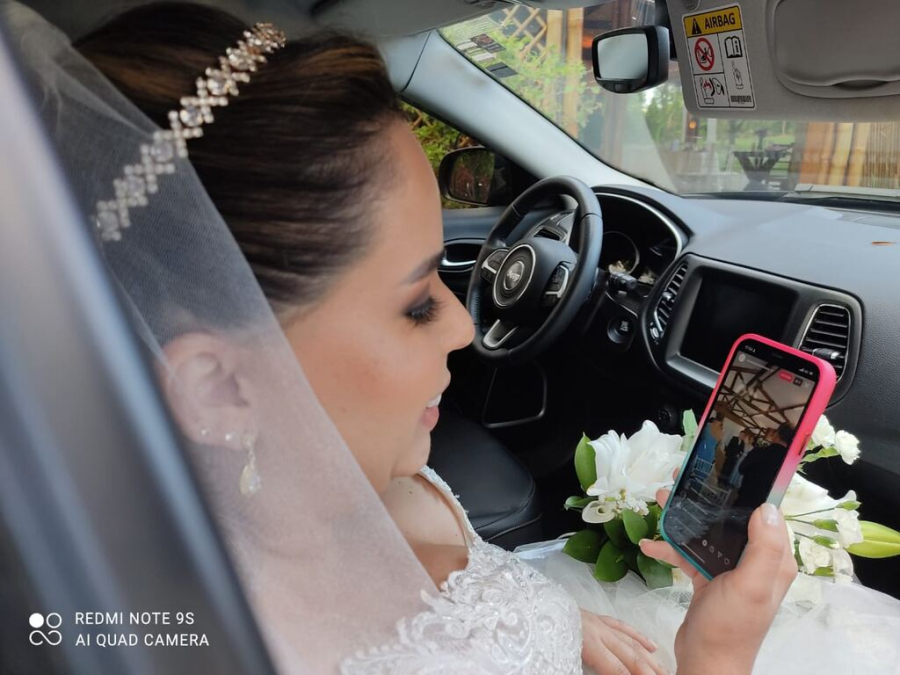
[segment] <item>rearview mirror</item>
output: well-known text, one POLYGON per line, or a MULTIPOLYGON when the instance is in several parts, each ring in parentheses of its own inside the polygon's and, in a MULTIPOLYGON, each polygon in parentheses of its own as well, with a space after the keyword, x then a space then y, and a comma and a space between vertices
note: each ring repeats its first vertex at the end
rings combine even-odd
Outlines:
POLYGON ((667 28, 659 26, 639 26, 607 32, 594 38, 592 46, 592 55, 594 75, 598 83, 607 90, 617 93, 632 93, 654 87, 666 81, 668 77, 670 50, 669 32, 667 28))
POLYGON ((439 183, 442 195, 446 198, 466 204, 484 206, 505 205, 510 202, 510 167, 506 160, 484 147, 472 147, 452 151, 443 158, 438 172, 439 183))

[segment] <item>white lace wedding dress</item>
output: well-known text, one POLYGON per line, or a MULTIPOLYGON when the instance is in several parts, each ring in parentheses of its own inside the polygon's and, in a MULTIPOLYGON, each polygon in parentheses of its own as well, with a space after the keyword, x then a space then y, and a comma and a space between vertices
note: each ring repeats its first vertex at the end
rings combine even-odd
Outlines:
MULTIPOLYGON (((446 496, 465 528, 469 555, 467 567, 451 573, 436 597, 423 596, 430 609, 398 622, 396 641, 345 660, 340 668, 343 675, 520 675, 580 674, 594 672, 582 665, 580 608, 619 618, 654 640, 660 647, 654 655, 670 672, 675 672, 674 639, 691 598, 690 586, 651 590, 633 573, 617 583, 599 583, 592 577, 590 566, 572 559, 561 552, 564 542, 557 540, 524 546, 511 553, 483 541, 475 532, 459 502, 445 482, 428 467, 420 473, 446 496)), ((754 668, 753 675, 900 675, 900 601, 857 584, 838 584, 801 574, 796 580, 764 642, 754 668)))
POLYGON ((490 675, 580 675, 582 671, 581 650, 582 639, 579 608, 570 594, 511 553, 482 540, 473 529, 464 511, 446 483, 428 467, 420 473, 445 495, 465 529, 469 559, 465 568, 451 573, 436 596, 422 595, 430 609, 398 622, 396 641, 379 648, 356 655, 342 662, 341 671, 344 675, 490 675))
MULTIPOLYGON (((900 601, 856 583, 835 583, 831 580, 800 574, 795 580, 762 645, 752 675, 900 675, 900 601)), ((692 593, 689 583, 651 591, 639 577, 631 573, 617 583, 600 583, 592 577, 590 565, 579 562, 562 553, 563 541, 551 541, 519 547, 515 554, 564 587, 575 599, 580 608, 599 614, 613 616, 629 624, 660 645, 654 657, 673 673, 676 667, 673 648, 676 633, 683 621, 692 593)), ((898 566, 896 560, 884 560, 882 564, 898 566)))

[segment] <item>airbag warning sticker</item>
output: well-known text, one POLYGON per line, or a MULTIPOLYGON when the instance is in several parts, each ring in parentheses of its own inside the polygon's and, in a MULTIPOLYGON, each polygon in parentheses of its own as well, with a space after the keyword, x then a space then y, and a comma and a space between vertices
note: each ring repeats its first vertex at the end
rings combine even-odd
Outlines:
POLYGON ((688 55, 691 62, 693 84, 699 108, 755 108, 755 101, 739 4, 725 7, 700 13, 685 15, 683 19, 688 46, 688 55))

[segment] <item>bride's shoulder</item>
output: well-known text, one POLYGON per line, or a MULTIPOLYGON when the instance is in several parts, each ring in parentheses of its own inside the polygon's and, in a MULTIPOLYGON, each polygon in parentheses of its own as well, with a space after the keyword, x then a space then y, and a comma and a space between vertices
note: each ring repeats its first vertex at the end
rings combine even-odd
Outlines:
POLYGON ((426 465, 416 474, 422 477, 432 485, 449 497, 458 502, 458 498, 450 487, 440 476, 434 469, 426 465))
POLYGON ((431 476, 421 474, 393 479, 387 491, 382 494, 382 499, 388 511, 411 545, 459 546, 465 548, 473 536, 470 526, 463 510, 449 488, 433 481, 431 476))

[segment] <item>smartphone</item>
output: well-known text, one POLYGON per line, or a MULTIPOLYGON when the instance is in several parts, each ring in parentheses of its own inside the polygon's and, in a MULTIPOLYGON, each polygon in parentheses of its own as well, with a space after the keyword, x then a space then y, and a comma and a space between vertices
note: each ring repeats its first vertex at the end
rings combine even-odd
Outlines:
POLYGON ((779 505, 816 425, 833 392, 836 380, 835 371, 826 361, 758 335, 748 334, 739 338, 732 348, 699 425, 695 440, 675 483, 661 518, 661 535, 708 579, 736 567, 748 540, 747 533, 750 517, 755 509, 765 502, 779 505))

